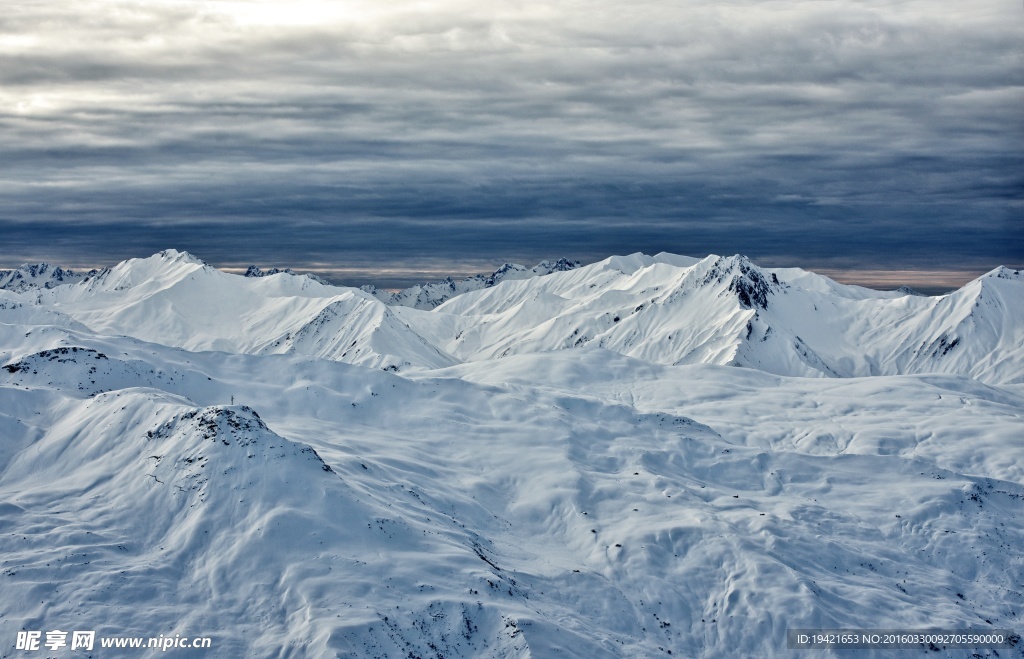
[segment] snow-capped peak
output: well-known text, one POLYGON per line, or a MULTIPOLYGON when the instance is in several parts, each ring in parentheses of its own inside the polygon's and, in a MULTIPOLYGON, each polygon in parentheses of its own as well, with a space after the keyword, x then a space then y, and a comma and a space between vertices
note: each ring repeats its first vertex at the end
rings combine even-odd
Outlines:
POLYGON ((767 273, 752 263, 747 257, 738 254, 728 257, 718 257, 710 265, 701 281, 701 285, 726 284, 728 290, 734 293, 744 309, 767 309, 770 295, 782 285, 775 273, 767 273))
POLYGON ((255 265, 250 265, 243 274, 244 277, 254 278, 258 278, 280 273, 293 274, 290 268, 282 270, 277 268, 274 268, 268 271, 265 271, 255 265))
POLYGON ((154 256, 166 262, 189 263, 204 266, 210 265, 198 257, 186 251, 180 251, 172 248, 161 251, 154 256))
POLYGON ((563 257, 553 263, 548 261, 543 261, 535 268, 546 270, 549 272, 565 272, 576 268, 580 266, 580 261, 571 261, 563 257))
POLYGON ((982 276, 981 279, 996 279, 1017 280, 1019 281, 1024 280, 1024 273, 1019 270, 1014 270, 1001 265, 982 276))

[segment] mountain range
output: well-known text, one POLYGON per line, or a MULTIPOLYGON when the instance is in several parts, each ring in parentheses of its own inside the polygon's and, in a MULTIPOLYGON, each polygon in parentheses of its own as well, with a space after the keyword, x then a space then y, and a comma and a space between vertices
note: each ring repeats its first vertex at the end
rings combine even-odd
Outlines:
MULTIPOLYGON (((1024 273, 1001 267, 942 297, 847 286, 799 268, 761 268, 742 256, 627 255, 585 265, 565 260, 389 293, 336 286, 288 271, 227 274, 185 252, 169 250, 82 275, 44 264, 0 273, 0 643, 9 657, 19 630, 88 629, 102 636, 211 636, 215 650, 175 650, 182 656, 494 657, 805 656, 787 648, 786 630, 800 628, 1020 630, 1024 609, 1024 508, 1024 273)), ((992 649, 935 648, 929 656, 995 656, 992 649)), ((998 656, 1024 656, 1019 637, 998 656)))
MULTIPOLYGON (((841 285, 825 277, 797 269, 761 269, 742 256, 693 259, 671 255, 614 257, 583 267, 563 261, 530 269, 510 265, 490 276, 464 280, 458 292, 438 304, 437 287, 450 288, 454 283, 416 287, 382 300, 381 293, 333 286, 318 278, 281 271, 271 275, 239 277, 221 272, 189 254, 170 250, 150 258, 131 260, 68 285, 36 289, 36 304, 101 332, 119 334, 189 350, 221 350, 251 354, 295 353, 391 370, 427 368, 589 346, 664 365, 711 364, 747 367, 783 376, 842 377, 928 373, 955 373, 990 383, 1024 383, 1024 311, 1019 301, 1024 274, 1000 267, 948 295, 931 297, 841 285)), ((37 272, 67 272, 42 265, 37 272)))

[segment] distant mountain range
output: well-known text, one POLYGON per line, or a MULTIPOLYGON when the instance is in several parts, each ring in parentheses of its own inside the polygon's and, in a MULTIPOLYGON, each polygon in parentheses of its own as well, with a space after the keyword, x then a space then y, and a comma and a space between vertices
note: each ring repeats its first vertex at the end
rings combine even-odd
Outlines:
POLYGON ((245 277, 223 273, 188 254, 170 250, 146 259, 133 259, 107 270, 80 275, 45 265, 17 270, 22 276, 5 275, 16 290, 37 290, 39 304, 92 328, 192 350, 207 349, 262 354, 293 353, 393 370, 427 368, 556 350, 595 346, 657 364, 716 364, 748 367, 779 375, 843 377, 950 372, 993 383, 1024 382, 1024 274, 1001 267, 946 295, 929 297, 902 291, 885 292, 845 285, 800 269, 763 269, 742 256, 694 258, 671 255, 614 257, 585 266, 563 260, 529 268, 508 264, 491 275, 414 287, 394 294, 332 286, 315 277, 283 271, 264 273, 252 267, 245 277))
POLYGON ((39 264, 25 264, 16 269, 0 270, 0 290, 6 290, 21 292, 38 289, 48 289, 53 287, 77 282, 96 275, 101 271, 93 270, 83 273, 44 263, 39 264))
POLYGON ((531 268, 516 264, 506 263, 489 275, 478 275, 457 281, 449 277, 439 282, 414 286, 395 293, 379 290, 373 286, 363 286, 362 290, 371 294, 386 304, 410 307, 423 310, 431 310, 453 297, 468 292, 492 287, 503 281, 525 279, 557 272, 564 272, 581 266, 580 261, 570 261, 563 258, 553 262, 545 261, 531 268))

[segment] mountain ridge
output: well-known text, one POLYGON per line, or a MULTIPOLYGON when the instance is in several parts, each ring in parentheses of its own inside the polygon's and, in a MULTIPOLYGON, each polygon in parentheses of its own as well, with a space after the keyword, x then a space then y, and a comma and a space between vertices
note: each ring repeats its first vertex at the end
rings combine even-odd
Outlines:
POLYGON ((662 364, 710 363, 754 368, 781 375, 838 377, 937 372, 958 373, 990 382, 1024 382, 1024 276, 1002 266, 944 296, 921 296, 844 286, 820 275, 796 269, 761 268, 744 256, 710 256, 700 259, 667 254, 615 256, 583 267, 565 260, 528 271, 517 266, 499 269, 494 277, 469 280, 473 288, 458 292, 453 281, 442 282, 451 297, 416 289, 416 295, 388 304, 368 291, 329 285, 315 278, 287 273, 241 276, 223 273, 189 253, 166 250, 146 259, 133 259, 76 282, 12 295, 36 307, 67 316, 94 329, 191 349, 239 351, 254 353, 303 352, 312 356, 389 369, 441 368, 462 361, 488 360, 526 352, 576 349, 590 344, 662 364), (430 299, 429 310, 416 308, 415 300, 430 299))
POLYGON ((554 262, 543 261, 531 268, 512 263, 505 263, 489 275, 477 275, 457 281, 449 277, 437 283, 420 284, 392 293, 380 290, 373 286, 364 286, 360 289, 373 295, 386 304, 393 306, 405 306, 422 310, 432 310, 453 297, 472 291, 492 287, 504 280, 521 279, 567 271, 581 266, 580 261, 571 261, 563 257, 554 262))

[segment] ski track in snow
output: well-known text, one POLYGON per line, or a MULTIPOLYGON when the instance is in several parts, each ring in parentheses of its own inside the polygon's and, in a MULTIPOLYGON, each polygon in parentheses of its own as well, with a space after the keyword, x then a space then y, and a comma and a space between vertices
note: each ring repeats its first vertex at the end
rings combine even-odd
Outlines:
MULTIPOLYGON (((27 656, 13 648, 19 630, 92 629, 100 636, 212 636, 213 650, 174 650, 176 656, 275 657, 625 657, 846 656, 845 652, 787 651, 787 628, 1022 629, 1024 606, 1024 277, 1001 268, 944 297, 923 297, 844 286, 802 270, 762 270, 741 257, 625 256, 586 266, 522 268, 439 303, 438 290, 425 287, 386 304, 372 294, 285 272, 255 277, 227 276, 185 253, 170 251, 80 276, 42 265, 22 270, 0 294, 0 657, 27 656)), ((940 649, 929 657, 996 657, 995 651, 940 649)), ((913 656, 923 651, 860 650, 863 657, 913 656)), ((1022 644, 997 656, 1024 656, 1022 644)))

